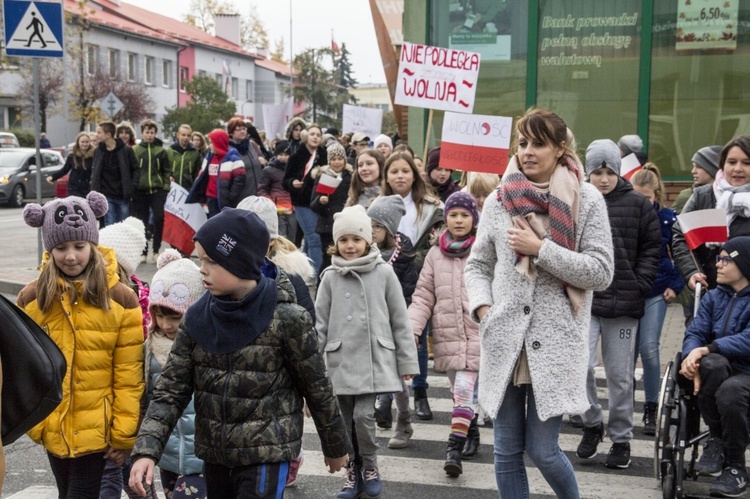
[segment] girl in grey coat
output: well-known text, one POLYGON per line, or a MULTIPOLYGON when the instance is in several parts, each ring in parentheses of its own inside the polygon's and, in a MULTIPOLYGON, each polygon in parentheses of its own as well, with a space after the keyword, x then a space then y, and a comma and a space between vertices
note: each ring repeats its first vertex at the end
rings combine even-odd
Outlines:
POLYGON ((602 195, 592 186, 582 183, 582 168, 569 143, 566 125, 556 114, 536 108, 517 121, 515 133, 516 154, 512 157, 499 189, 486 200, 476 240, 466 267, 465 278, 472 318, 480 323, 481 356, 480 361, 479 403, 494 418, 495 438, 494 444, 496 477, 501 499, 530 497, 523 458, 525 450, 559 498, 579 498, 578 486, 571 464, 559 447, 558 438, 563 413, 581 413, 588 408, 586 393, 586 370, 588 358, 588 330, 593 290, 604 290, 613 276, 613 249, 606 207, 602 195))

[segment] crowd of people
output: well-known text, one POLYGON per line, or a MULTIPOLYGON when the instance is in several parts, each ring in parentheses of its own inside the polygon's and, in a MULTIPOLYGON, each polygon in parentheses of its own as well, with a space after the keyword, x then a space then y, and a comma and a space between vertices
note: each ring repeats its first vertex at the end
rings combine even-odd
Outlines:
POLYGON ((130 124, 99 123, 95 137, 80 133, 63 169, 48 179, 52 182, 69 173, 69 196, 24 209, 25 222, 42 230, 45 253, 39 278, 18 294, 18 304, 58 343, 69 364, 60 407, 28 434, 45 447, 61 497, 155 497, 154 474, 157 465, 166 497, 281 497, 285 488, 294 484, 301 464, 304 411, 313 419, 330 473, 345 469, 346 479, 337 499, 380 498, 384 488, 378 464, 376 427, 393 428, 388 448, 405 449, 416 430, 411 418, 430 420, 428 358, 449 380, 453 399, 443 470, 454 479, 479 449, 479 425, 492 421, 497 488, 501 498, 530 497, 523 456, 527 455, 559 498, 580 497, 575 471, 557 442, 564 419, 583 430, 576 458, 593 459, 606 432, 612 444, 604 464, 614 470, 628 469, 633 435, 635 367, 640 354, 646 398, 642 431, 654 435, 660 371, 659 340, 668 302, 690 303, 697 282, 709 291, 696 317, 686 305, 687 330, 681 374, 694 391, 711 435, 696 469, 715 478, 711 491, 732 498, 747 488, 744 450, 749 438, 744 419, 750 403, 750 313, 750 183, 750 135, 698 150, 692 159, 695 184, 669 209, 658 166, 648 162, 639 136, 593 140, 580 159, 575 136, 558 114, 533 108, 516 121, 509 165, 502 175, 463 172, 459 181, 441 162, 441 147, 432 148, 424 161, 396 137, 346 134, 293 118, 283 137, 267 142, 253 125, 235 117, 205 137, 182 124, 171 146, 162 144, 155 121, 141 122, 139 143, 130 124), (172 181, 189 191, 187 202, 204 204, 209 219, 194 235, 198 263, 173 249, 161 250, 165 202, 172 181), (729 243, 708 243, 691 253, 675 214, 716 207, 726 209, 729 243), (594 374, 600 342, 610 401, 607 421, 599 402, 594 374), (622 157, 635 152, 644 167, 628 180, 621 175, 622 157), (135 272, 148 259, 149 245, 158 270, 147 287, 135 272))

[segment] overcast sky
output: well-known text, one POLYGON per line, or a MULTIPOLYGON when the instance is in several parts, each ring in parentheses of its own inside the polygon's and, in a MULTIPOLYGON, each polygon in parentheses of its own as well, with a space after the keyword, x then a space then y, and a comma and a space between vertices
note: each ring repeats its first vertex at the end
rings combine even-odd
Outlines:
MULTIPOLYGON (((294 53, 296 54, 308 48, 331 47, 331 30, 334 29, 334 37, 339 46, 344 42, 352 55, 352 60, 355 77, 359 83, 385 83, 385 78, 372 20, 369 4, 368 0, 290 0, 253 0, 257 14, 267 28, 272 48, 279 37, 283 36, 289 54, 290 32, 290 2, 293 8, 292 25, 293 29, 292 38, 294 53)), ((123 0, 127 2, 163 15, 181 19, 189 10, 190 0, 123 0)), ((248 12, 251 1, 231 0, 238 8, 238 12, 248 12)))

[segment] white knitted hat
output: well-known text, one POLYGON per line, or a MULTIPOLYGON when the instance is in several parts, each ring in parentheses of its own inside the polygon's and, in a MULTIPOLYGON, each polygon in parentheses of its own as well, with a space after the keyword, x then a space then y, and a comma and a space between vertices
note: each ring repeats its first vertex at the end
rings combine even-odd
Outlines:
POLYGON ((271 240, 279 238, 278 229, 278 217, 276 205, 270 199, 253 195, 245 198, 237 206, 237 208, 252 212, 258 215, 266 225, 270 235, 271 240))
POLYGON ((100 230, 99 237, 99 245, 114 249, 117 261, 123 268, 128 276, 135 275, 135 272, 140 262, 140 258, 146 245, 145 228, 143 222, 137 218, 130 216, 122 222, 110 225, 100 230))
POLYGON ((153 316, 152 308, 156 306, 164 307, 182 314, 204 294, 203 280, 198 267, 189 258, 183 258, 177 250, 167 248, 159 257, 157 261, 157 270, 152 279, 149 297, 149 308, 153 316))
POLYGON ((360 237, 365 240, 368 244, 372 244, 372 233, 371 220, 363 206, 358 205, 344 208, 341 212, 334 214, 333 233, 334 242, 337 242, 339 238, 345 235, 354 235, 360 237))
POLYGON ((382 143, 386 143, 392 150, 393 148, 392 139, 388 136, 384 134, 379 134, 374 141, 373 148, 377 148, 378 145, 382 143))

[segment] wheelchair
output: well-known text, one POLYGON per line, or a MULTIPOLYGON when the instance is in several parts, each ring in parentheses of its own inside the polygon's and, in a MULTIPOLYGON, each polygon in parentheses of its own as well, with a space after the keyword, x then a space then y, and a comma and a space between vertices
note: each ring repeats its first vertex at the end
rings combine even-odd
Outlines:
POLYGON ((700 414, 693 393, 688 393, 677 383, 682 360, 681 353, 677 353, 675 359, 667 364, 661 384, 658 403, 654 452, 654 470, 655 478, 660 481, 664 499, 696 497, 705 497, 700 495, 687 495, 683 484, 688 477, 696 481, 698 476, 694 469, 698 456, 700 443, 710 435, 708 431, 700 432, 700 414))

